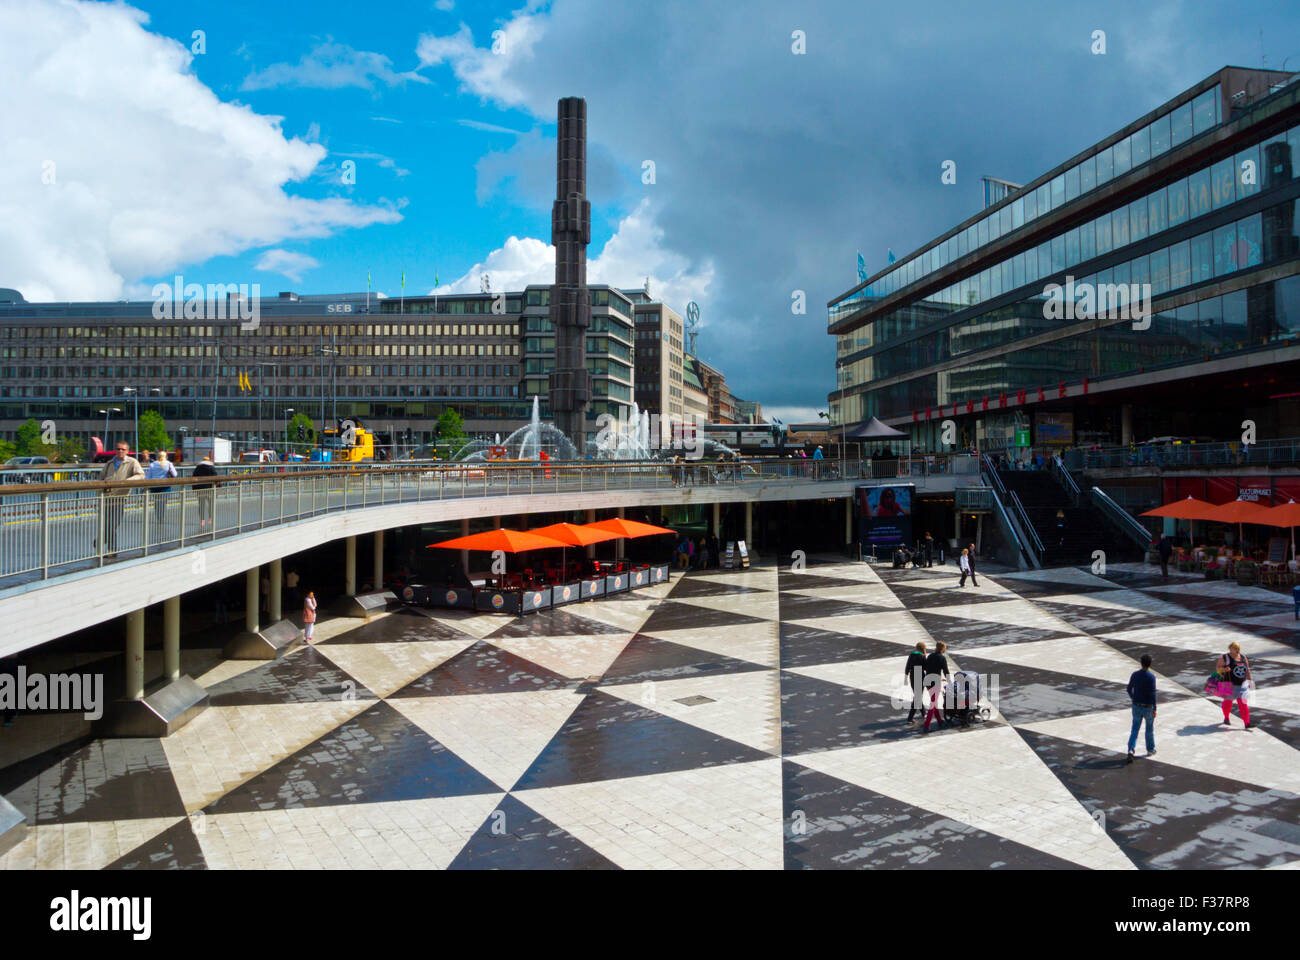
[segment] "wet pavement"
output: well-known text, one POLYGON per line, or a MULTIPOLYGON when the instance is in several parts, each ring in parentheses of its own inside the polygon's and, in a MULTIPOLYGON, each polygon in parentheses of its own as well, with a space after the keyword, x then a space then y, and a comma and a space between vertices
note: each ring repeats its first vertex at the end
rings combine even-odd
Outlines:
POLYGON ((316 644, 275 663, 226 663, 196 652, 190 667, 213 697, 210 709, 167 741, 78 738, 0 768, 0 791, 29 817, 29 837, 0 859, 0 868, 358 868, 555 869, 668 868, 1275 868, 1300 866, 1300 636, 1287 596, 1118 564, 1103 578, 1080 568, 981 575, 981 587, 959 589, 953 569, 905 570, 829 561, 798 572, 769 566, 695 573, 646 590, 521 618, 408 608, 363 624, 322 622, 316 644), (952 667, 984 674, 995 698, 988 721, 924 733, 906 722, 905 655, 917 641, 945 640, 952 667), (1200 692, 1214 660, 1233 639, 1243 644, 1258 684, 1249 732, 1200 692), (1160 698, 1156 756, 1124 762, 1130 715, 1124 686, 1142 652, 1153 655, 1160 698))

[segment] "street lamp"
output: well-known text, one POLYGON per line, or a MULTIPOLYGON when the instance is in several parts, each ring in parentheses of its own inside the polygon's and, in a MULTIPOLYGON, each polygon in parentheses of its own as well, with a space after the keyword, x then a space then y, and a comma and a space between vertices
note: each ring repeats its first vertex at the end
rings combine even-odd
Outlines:
POLYGON ((108 435, 109 417, 110 413, 116 413, 120 414, 122 412, 121 408, 108 408, 97 411, 105 416, 105 423, 103 443, 106 451, 108 448, 108 435))
POLYGON ((287 463, 289 459, 289 439, 288 432, 291 421, 295 412, 293 408, 286 408, 285 412, 286 420, 284 431, 284 459, 287 463))
POLYGON ((138 391, 133 387, 125 387, 121 391, 126 395, 131 396, 133 400, 134 416, 134 430, 135 436, 133 452, 138 454, 139 449, 138 410, 138 391))

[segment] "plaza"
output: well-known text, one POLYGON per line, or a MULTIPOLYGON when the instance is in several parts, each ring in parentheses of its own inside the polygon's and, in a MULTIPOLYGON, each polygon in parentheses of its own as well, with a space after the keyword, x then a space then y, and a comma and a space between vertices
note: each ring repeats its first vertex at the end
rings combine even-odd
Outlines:
MULTIPOLYGON (((408 606, 368 620, 323 619, 311 645, 269 662, 222 660, 220 648, 185 647, 182 666, 210 694, 210 708, 168 739, 81 739, 11 762, 5 746, 19 733, 29 743, 59 717, 22 715, 0 734, 0 792, 28 817, 28 835, 0 859, 3 869, 503 868, 508 869, 1169 869, 1300 868, 1300 645, 1289 596, 1133 565, 980 573, 980 587, 958 588, 954 567, 904 570, 814 555, 802 571, 762 561, 747 569, 694 571, 641 591, 519 618, 408 606), (996 677, 998 698, 988 722, 922 732, 906 722, 905 656, 916 642, 946 641, 951 667, 996 677), (1234 639, 1250 658, 1258 688, 1251 730, 1224 727, 1218 703, 1200 692, 1214 661, 1234 639), (1150 653, 1158 680, 1157 755, 1124 762, 1131 714, 1124 685, 1142 653, 1150 653)), ((91 653, 77 667, 96 669, 91 653)))

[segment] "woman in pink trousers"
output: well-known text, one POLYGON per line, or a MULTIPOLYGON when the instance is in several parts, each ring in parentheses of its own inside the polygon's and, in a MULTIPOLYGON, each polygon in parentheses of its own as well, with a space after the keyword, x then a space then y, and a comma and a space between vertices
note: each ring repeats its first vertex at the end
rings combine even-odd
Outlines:
POLYGON ((314 595, 314 591, 309 590, 306 594, 302 614, 306 642, 311 644, 314 625, 316 618, 317 602, 314 595))

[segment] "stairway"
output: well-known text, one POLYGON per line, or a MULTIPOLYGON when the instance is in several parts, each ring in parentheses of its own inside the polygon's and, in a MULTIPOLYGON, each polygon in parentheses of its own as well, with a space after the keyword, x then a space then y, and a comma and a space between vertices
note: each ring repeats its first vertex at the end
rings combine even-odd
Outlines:
POLYGON ((1008 490, 1016 493, 1043 545, 1042 567, 1087 565, 1092 563, 1094 550, 1103 550, 1109 563, 1141 560, 1142 552, 1131 540, 1121 534, 1104 515, 1083 498, 1078 506, 1049 470, 1029 471, 999 470, 999 477, 1008 490), (1059 510, 1064 514, 1063 521, 1057 516, 1059 510))

